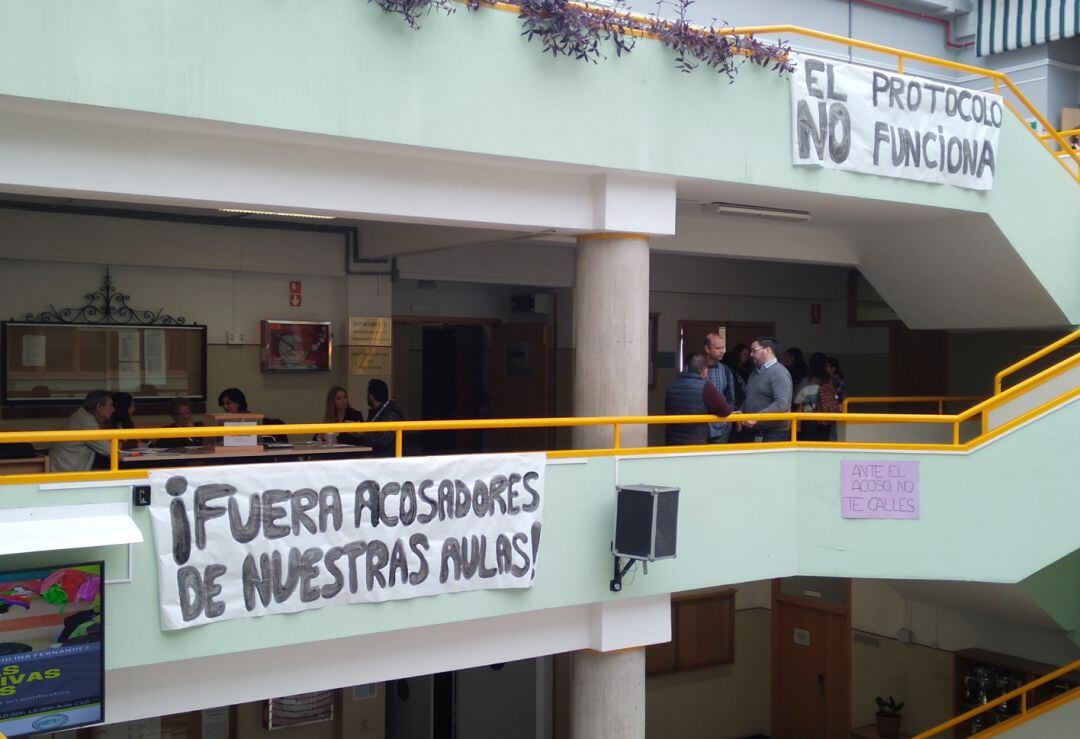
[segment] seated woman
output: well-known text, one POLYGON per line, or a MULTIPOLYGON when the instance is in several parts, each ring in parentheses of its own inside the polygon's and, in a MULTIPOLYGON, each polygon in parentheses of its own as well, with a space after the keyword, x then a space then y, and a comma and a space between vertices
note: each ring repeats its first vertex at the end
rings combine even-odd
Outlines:
MULTIPOLYGON (((135 413, 135 405, 133 396, 126 392, 115 392, 113 396, 113 412, 107 427, 115 429, 134 429, 135 427, 132 417, 135 413)), ((119 442, 120 449, 134 449, 146 443, 139 440, 126 439, 119 442)))
MULTIPOLYGON (((173 421, 167 428, 186 428, 194 426, 191 402, 187 398, 177 397, 170 402, 170 415, 173 421)), ((163 438, 155 441, 153 446, 164 448, 176 448, 202 445, 203 439, 192 437, 183 437, 181 438, 163 438)))
POLYGON ((231 387, 222 391, 219 395, 218 400, 218 404, 225 413, 244 413, 249 412, 245 394, 239 388, 231 387))
MULTIPOLYGON (((245 394, 239 388, 231 387, 220 392, 218 399, 218 405, 227 413, 245 413, 254 412, 249 410, 245 394)), ((285 435, 263 435, 259 441, 269 441, 281 443, 287 443, 289 438, 285 435)), ((281 419, 273 418, 264 415, 262 425, 279 425, 285 423, 281 419)))
MULTIPOLYGON (((324 423, 363 422, 364 418, 362 413, 351 406, 347 392, 342 386, 334 386, 328 391, 323 419, 324 423)), ((364 441, 361 435, 352 433, 343 433, 338 436, 338 442, 354 445, 363 445, 364 441)), ((321 434, 317 438, 321 439, 321 434)))

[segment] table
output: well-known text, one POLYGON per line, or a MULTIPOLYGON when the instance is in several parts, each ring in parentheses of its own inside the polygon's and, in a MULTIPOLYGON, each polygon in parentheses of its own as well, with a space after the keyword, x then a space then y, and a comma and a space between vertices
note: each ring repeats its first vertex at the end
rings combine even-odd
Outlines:
POLYGON ((0 475, 14 475, 48 473, 49 469, 49 460, 47 456, 41 455, 37 455, 32 457, 7 459, 0 459, 0 475))
POLYGON ((320 442, 300 442, 287 445, 264 445, 260 451, 243 451, 216 453, 206 451, 204 447, 152 448, 120 451, 119 465, 121 469, 151 468, 275 462, 288 461, 302 461, 307 458, 328 459, 344 459, 369 456, 372 447, 341 444, 327 446, 320 442))

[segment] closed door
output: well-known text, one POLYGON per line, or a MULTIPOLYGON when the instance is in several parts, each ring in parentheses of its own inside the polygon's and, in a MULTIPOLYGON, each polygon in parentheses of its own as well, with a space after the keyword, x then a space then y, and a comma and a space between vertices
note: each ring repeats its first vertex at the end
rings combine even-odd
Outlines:
POLYGON ((848 734, 848 711, 849 629, 844 615, 776 599, 774 606, 775 649, 772 706, 773 706, 773 739, 838 739, 848 734))
MULTIPOLYGON (((540 323, 498 324, 493 329, 492 356, 492 416, 496 418, 525 418, 549 416, 548 391, 548 326, 540 323)), ((545 428, 528 429, 501 429, 492 433, 488 445, 493 451, 536 451, 547 449, 547 432, 545 428)))

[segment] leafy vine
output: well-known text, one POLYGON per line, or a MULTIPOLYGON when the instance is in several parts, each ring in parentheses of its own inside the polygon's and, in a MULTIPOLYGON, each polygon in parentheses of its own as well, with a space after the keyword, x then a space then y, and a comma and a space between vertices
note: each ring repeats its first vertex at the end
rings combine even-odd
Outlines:
MULTIPOLYGON (((764 42, 748 34, 735 34, 714 20, 708 27, 696 27, 687 18, 687 11, 695 0, 659 0, 656 13, 646 16, 631 14, 623 0, 616 0, 614 5, 597 5, 569 0, 518 0, 522 34, 528 41, 538 41, 544 53, 594 63, 605 57, 604 48, 613 47, 617 58, 632 51, 639 37, 655 38, 673 51, 675 66, 686 74, 702 66, 733 79, 740 65, 745 62, 773 70, 783 75, 794 70, 790 46, 782 40, 775 43, 764 42), (659 15, 669 5, 674 8, 673 18, 667 20, 659 15)), ((434 10, 449 13, 454 12, 454 0, 368 0, 386 12, 400 14, 411 28, 420 28, 420 17, 434 10)), ((493 4, 494 0, 464 0, 470 10, 493 4)))

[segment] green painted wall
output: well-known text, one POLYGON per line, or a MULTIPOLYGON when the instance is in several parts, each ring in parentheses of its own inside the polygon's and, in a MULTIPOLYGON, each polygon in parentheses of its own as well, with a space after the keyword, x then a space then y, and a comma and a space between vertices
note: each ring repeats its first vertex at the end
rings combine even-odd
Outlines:
MULTIPOLYGON (((1080 547, 1080 503, 1072 484, 1075 441, 1080 430, 1080 402, 1075 402, 971 455, 916 454, 921 463, 922 519, 917 521, 846 521, 839 516, 839 468, 841 459, 912 459, 908 454, 856 454, 839 451, 749 452, 622 459, 601 458, 548 466, 543 532, 536 583, 529 591, 482 591, 236 620, 167 633, 159 630, 157 581, 147 510, 133 513, 147 543, 133 547, 132 581, 107 588, 108 667, 115 668, 516 613, 801 574, 867 578, 949 579, 1017 582, 1080 547), (651 564, 648 575, 637 573, 619 596, 608 592, 615 481, 678 485, 681 491, 677 558, 651 564)), ((0 487, 0 508, 126 500, 127 489, 40 491, 30 486, 0 487)), ((87 559, 101 553, 72 550, 60 553, 0 557, 0 569, 87 559)), ((127 571, 123 549, 108 552, 110 580, 127 571)))
POLYGON ((1080 645, 1080 550, 1077 550, 1040 570, 1019 583, 1019 587, 1023 590, 1045 611, 1060 624, 1074 642, 1080 645))
POLYGON ((995 189, 988 193, 848 173, 792 167, 791 163, 789 85, 770 72, 746 66, 734 84, 713 73, 682 74, 675 69, 669 52, 656 42, 642 41, 630 56, 593 65, 545 56, 521 37, 519 21, 510 13, 486 10, 427 17, 418 32, 364 0, 155 0, 41 1, 32 3, 6 0, 0 7, 0 94, 151 112, 390 143, 826 193, 989 213, 1071 321, 1080 322, 1080 190, 1012 115, 1004 129, 995 189))

